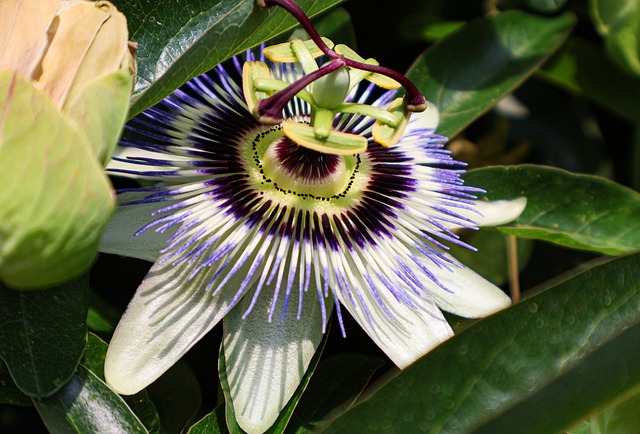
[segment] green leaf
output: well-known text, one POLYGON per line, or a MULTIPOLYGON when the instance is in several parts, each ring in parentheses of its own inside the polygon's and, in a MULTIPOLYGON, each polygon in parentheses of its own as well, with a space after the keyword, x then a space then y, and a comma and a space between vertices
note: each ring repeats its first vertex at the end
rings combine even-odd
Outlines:
POLYGON ((355 50, 357 46, 356 38, 351 17, 347 11, 343 8, 336 8, 313 22, 319 34, 330 39, 336 43, 344 44, 355 50))
POLYGON ((302 433, 310 431, 315 432, 320 431, 327 423, 327 418, 340 408, 343 412, 352 405, 368 384, 374 372, 384 364, 384 360, 362 355, 342 354, 321 361, 312 377, 308 387, 300 400, 288 426, 287 433, 302 433))
POLYGON ((225 434, 229 432, 225 423, 225 410, 224 405, 218 405, 212 412, 208 414, 189 429, 188 434, 225 434))
POLYGON ((115 204, 110 184, 84 136, 62 116, 50 99, 34 87, 29 80, 10 71, 1 71, 0 76, 0 183, 3 187, 0 191, 0 280, 12 287, 29 288, 50 286, 77 276, 89 267, 96 255, 98 243, 103 229, 110 217, 115 204))
MULTIPOLYGON (((160 432, 160 424, 159 417, 154 405, 150 400, 147 391, 143 390, 134 395, 121 397, 143 424, 150 433, 156 433, 160 432)), ((102 381, 104 381, 104 363, 108 346, 104 341, 94 334, 89 333, 87 339, 87 343, 82 363, 82 365, 88 369, 102 381)))
POLYGON ((13 380, 5 363, 0 360, 0 404, 11 404, 23 406, 32 406, 32 400, 18 389, 13 380))
POLYGON ((390 380, 369 397, 336 420, 325 432, 364 432, 392 430, 398 432, 457 433, 461 432, 533 434, 559 432, 578 423, 588 415, 626 396, 640 386, 640 292, 640 254, 614 260, 595 267, 508 309, 476 323, 440 346, 390 380))
POLYGON ((526 166, 494 167, 470 171, 464 177, 467 184, 485 189, 489 200, 514 198, 523 196, 527 197, 527 207, 517 220, 498 229, 502 232, 516 235, 522 237, 539 239, 568 247, 615 255, 633 252, 640 249, 640 193, 600 177, 588 175, 578 175, 558 169, 546 167, 526 166))
POLYGON ((76 373, 72 378, 59 392, 48 398, 34 401, 35 406, 49 431, 53 433, 147 433, 146 429, 121 398, 88 369, 80 364, 76 373))
POLYGON ((626 434, 634 431, 640 424, 640 413, 637 411, 640 406, 640 393, 635 393, 630 397, 594 417, 589 421, 590 431, 593 434, 626 434))
POLYGON ((158 412, 160 419, 160 433, 167 434, 177 434, 182 432, 189 420, 193 417, 200 407, 202 399, 198 380, 192 371, 185 362, 179 361, 146 389, 150 398, 158 412))
MULTIPOLYGON (((178 2, 151 2, 147 0, 114 0, 115 5, 127 16, 131 38, 138 43, 137 59, 138 73, 130 116, 134 115, 158 102, 190 79, 209 70, 214 66, 236 54, 274 37, 293 27, 297 22, 280 8, 260 9, 254 0, 221 0, 204 2, 193 0, 178 2)), ((297 3, 311 16, 324 11, 337 4, 338 0, 319 1, 315 0, 301 0, 297 3)))
POLYGON ((640 122, 640 79, 632 77, 624 73, 609 59, 598 45, 577 37, 572 37, 538 72, 540 77, 573 92, 580 93, 613 111, 618 115, 631 121, 640 122))
POLYGON ((118 321, 122 313, 116 309, 104 300, 94 291, 90 291, 89 296, 89 309, 87 319, 87 326, 92 330, 98 332, 105 332, 109 333, 113 332, 118 321))
POLYGON ((7 365, 13 379, 22 392, 32 397, 43 397, 51 395, 63 386, 72 376, 84 350, 86 339, 87 290, 88 282, 87 276, 59 286, 41 291, 20 292, 11 290, 0 284, 0 356, 7 365))
POLYGON ((440 41, 418 58, 407 75, 430 101, 440 109, 440 123, 438 133, 451 137, 455 136, 471 122, 491 108, 503 97, 511 92, 533 73, 564 41, 575 22, 574 16, 567 14, 554 18, 543 18, 515 11, 473 21, 459 31, 440 41))
POLYGON ((630 74, 640 78, 640 0, 590 0, 590 12, 596 28, 605 39, 607 52, 621 68, 630 74))

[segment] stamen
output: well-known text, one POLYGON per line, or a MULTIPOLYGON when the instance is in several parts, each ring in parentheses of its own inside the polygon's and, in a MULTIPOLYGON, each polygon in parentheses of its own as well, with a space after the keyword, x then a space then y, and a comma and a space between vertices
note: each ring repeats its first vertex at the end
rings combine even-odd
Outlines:
POLYGON ((304 76, 281 91, 276 93, 270 97, 260 101, 253 113, 257 120, 262 123, 268 125, 276 125, 283 122, 282 111, 286 105, 295 95, 317 79, 332 72, 345 65, 344 59, 336 59, 313 72, 304 76))

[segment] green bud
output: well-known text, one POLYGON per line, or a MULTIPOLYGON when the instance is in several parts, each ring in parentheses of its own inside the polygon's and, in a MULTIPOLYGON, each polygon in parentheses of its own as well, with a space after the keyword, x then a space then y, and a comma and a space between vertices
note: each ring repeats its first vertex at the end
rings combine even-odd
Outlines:
POLYGON ((350 89, 350 81, 348 68, 344 66, 320 78, 313 83, 312 93, 315 101, 318 106, 328 109, 334 109, 343 103, 350 89))

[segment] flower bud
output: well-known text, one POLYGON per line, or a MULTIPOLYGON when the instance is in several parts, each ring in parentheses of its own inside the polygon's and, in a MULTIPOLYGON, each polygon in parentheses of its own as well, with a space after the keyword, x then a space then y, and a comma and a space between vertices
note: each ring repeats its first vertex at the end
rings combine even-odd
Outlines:
POLYGON ((4 186, 0 198, 0 281, 12 287, 31 288, 50 286, 76 276, 87 268, 95 256, 100 235, 114 208, 114 196, 102 167, 108 161, 121 133, 127 114, 135 67, 132 47, 129 43, 126 18, 110 2, 77 0, 40 0, 36 1, 2 0, 0 4, 0 183, 4 186))

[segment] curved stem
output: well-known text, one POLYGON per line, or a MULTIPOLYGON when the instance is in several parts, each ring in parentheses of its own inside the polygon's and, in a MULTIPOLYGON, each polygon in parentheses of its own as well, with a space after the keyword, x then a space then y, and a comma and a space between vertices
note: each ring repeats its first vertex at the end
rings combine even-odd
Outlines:
POLYGON ((321 77, 330 73, 345 65, 344 59, 338 58, 325 65, 319 69, 311 73, 305 75, 284 89, 265 99, 260 102, 257 107, 257 113, 253 113, 261 123, 276 124, 282 122, 282 111, 285 105, 302 90, 307 86, 321 77))
POLYGON ((336 59, 340 56, 329 48, 324 42, 313 26, 310 20, 297 3, 293 0, 258 0, 257 2, 259 6, 264 7, 280 6, 294 16, 305 29, 315 43, 323 52, 326 55, 332 59, 336 59))
POLYGON ((424 97, 411 81, 403 75, 389 68, 376 65, 372 65, 348 59, 344 59, 347 65, 354 68, 384 75, 395 80, 403 86, 407 92, 405 96, 405 102, 409 111, 421 112, 426 109, 426 101, 424 97))

